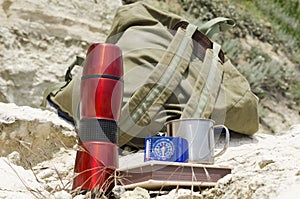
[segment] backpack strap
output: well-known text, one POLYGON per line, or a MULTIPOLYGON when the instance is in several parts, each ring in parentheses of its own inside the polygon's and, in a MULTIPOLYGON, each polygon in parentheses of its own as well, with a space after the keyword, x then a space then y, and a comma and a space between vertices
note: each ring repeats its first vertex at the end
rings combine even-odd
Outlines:
POLYGON ((66 81, 62 82, 55 83, 46 89, 43 94, 43 98, 42 102, 40 106, 45 107, 46 107, 46 105, 47 97, 56 90, 57 90, 64 87, 65 86, 72 80, 72 75, 71 73, 74 68, 76 65, 81 66, 82 66, 83 62, 84 62, 84 58, 80 57, 81 56, 76 56, 76 57, 75 61, 71 64, 70 65, 67 70, 65 76, 65 80, 66 81))
MULTIPOLYGON (((194 86, 192 94, 183 111, 181 118, 209 118, 213 110, 214 105, 216 101, 219 89, 221 84, 223 71, 223 67, 219 61, 218 55, 221 49, 220 45, 216 43, 213 43, 213 49, 207 49, 206 53, 205 58, 200 67, 198 65, 196 70, 192 70, 198 72, 198 77, 194 86)), ((191 64, 190 67, 194 67, 191 64)))
POLYGON ((233 20, 228 18, 222 17, 218 17, 213 19, 212 19, 203 24, 199 26, 198 30, 202 31, 204 33, 210 38, 211 38, 216 34, 220 32, 225 31, 233 27, 235 24, 233 20))
POLYGON ((53 84, 45 90, 43 94, 43 98, 41 103, 40 106, 42 107, 46 107, 47 101, 48 96, 53 92, 56 90, 58 90, 64 87, 67 83, 65 82, 59 82, 54 84, 53 84))
POLYGON ((136 136, 146 125, 150 123, 152 118, 158 113, 159 107, 163 105, 180 82, 183 74, 186 70, 189 64, 193 51, 193 42, 191 38, 194 33, 197 29, 197 26, 189 24, 185 31, 180 28, 176 33, 166 51, 159 62, 149 76, 143 86, 139 88, 123 107, 121 112, 120 123, 120 128, 121 132, 127 132, 125 133, 121 133, 119 137, 119 142, 120 146, 126 143, 131 138, 136 136), (130 135, 126 134, 130 132, 130 135))
POLYGON ((71 73, 74 68, 77 64, 77 66, 82 66, 83 63, 85 59, 83 57, 77 56, 76 57, 76 58, 74 62, 69 66, 65 75, 65 81, 68 82, 72 80, 72 75, 71 73))

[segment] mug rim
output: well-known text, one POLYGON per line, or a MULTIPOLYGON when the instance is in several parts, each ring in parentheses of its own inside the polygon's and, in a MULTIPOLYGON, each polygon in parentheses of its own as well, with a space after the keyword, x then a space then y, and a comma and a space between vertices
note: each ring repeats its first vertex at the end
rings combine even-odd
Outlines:
POLYGON ((205 121, 211 121, 213 124, 214 126, 215 122, 215 121, 211 119, 207 118, 184 118, 182 119, 177 119, 168 121, 164 123, 165 126, 173 122, 177 122, 184 121, 192 120, 205 121))

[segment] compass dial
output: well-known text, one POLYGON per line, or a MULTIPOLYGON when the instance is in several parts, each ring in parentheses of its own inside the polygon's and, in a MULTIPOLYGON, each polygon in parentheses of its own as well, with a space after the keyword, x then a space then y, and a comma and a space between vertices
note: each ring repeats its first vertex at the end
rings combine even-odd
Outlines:
POLYGON ((174 153, 175 152, 175 148, 173 142, 166 138, 163 138, 156 140, 153 146, 153 153, 156 158, 163 160, 170 159, 174 153))

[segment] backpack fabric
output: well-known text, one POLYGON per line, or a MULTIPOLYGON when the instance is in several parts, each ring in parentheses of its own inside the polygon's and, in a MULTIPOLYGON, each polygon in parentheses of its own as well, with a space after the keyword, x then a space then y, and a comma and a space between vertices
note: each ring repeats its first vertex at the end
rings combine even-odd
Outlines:
MULTIPOLYGON (((258 129, 258 98, 252 93, 248 82, 231 63, 221 50, 221 46, 212 41, 195 26, 177 15, 160 11, 142 2, 121 6, 117 11, 110 31, 105 42, 114 44, 122 48, 122 53, 124 72, 124 89, 123 104, 119 124, 120 133, 118 142, 120 146, 127 145, 142 147, 144 143, 144 138, 164 131, 164 123, 173 119, 186 118, 211 118, 218 124, 223 124, 233 131, 248 135, 254 134, 258 129)), ((69 69, 63 84, 59 83, 45 92, 45 98, 58 109, 60 116, 77 124, 79 119, 80 67, 78 67, 74 75, 70 75, 75 65, 81 65, 82 60, 78 58, 69 69)), ((211 29, 215 31, 216 27, 211 29)))

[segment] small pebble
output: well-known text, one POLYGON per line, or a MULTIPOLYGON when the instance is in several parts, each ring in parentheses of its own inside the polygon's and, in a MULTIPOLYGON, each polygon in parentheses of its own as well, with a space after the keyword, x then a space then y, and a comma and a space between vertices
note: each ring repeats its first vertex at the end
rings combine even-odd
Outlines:
POLYGON ((10 162, 14 164, 19 165, 20 163, 20 155, 17 151, 13 151, 15 152, 10 153, 7 157, 10 162))
POLYGON ((72 199, 72 195, 64 190, 54 193, 54 198, 57 199, 72 199))

